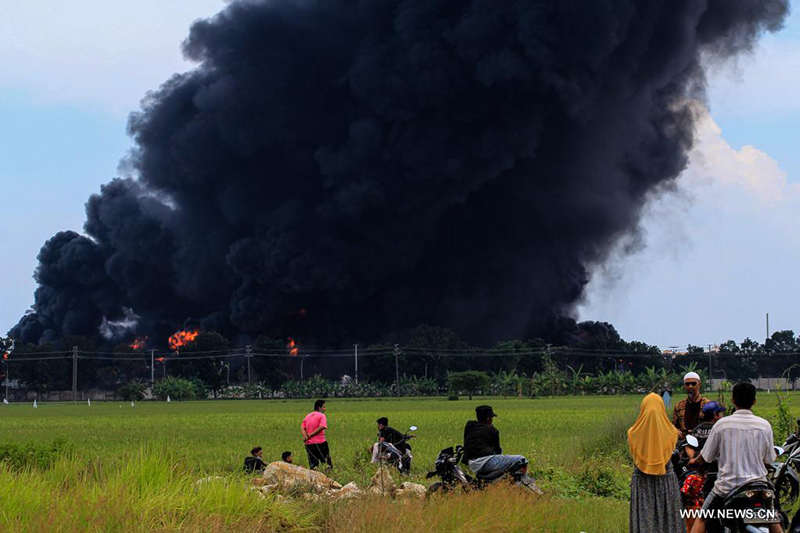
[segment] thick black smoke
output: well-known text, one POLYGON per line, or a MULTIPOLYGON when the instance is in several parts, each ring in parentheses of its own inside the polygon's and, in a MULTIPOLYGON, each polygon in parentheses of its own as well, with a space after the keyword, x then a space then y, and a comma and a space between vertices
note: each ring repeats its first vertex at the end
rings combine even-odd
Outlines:
POLYGON ((138 318, 136 332, 165 336, 189 318, 229 334, 292 334, 330 344, 383 337, 421 323, 450 326, 476 342, 545 333, 581 299, 591 266, 603 262, 618 239, 635 232, 647 196, 666 188, 684 168, 693 137, 692 99, 703 96, 702 56, 717 60, 748 50, 761 32, 778 30, 788 10, 787 0, 522 0, 511 2, 492 0, 253 0, 234 2, 213 19, 194 23, 183 50, 200 65, 194 71, 172 77, 128 121, 136 147, 128 162, 139 179, 115 179, 87 202, 86 236, 63 231, 42 248, 34 308, 12 331, 21 340, 38 343, 67 334, 110 335, 138 318))

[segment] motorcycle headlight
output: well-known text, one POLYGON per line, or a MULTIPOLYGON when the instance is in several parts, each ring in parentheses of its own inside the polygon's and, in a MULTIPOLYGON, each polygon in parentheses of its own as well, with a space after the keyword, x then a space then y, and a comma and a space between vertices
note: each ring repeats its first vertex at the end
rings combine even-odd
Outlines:
POLYGON ((773 491, 769 490, 765 490, 767 491, 764 491, 764 496, 767 498, 772 498, 774 495, 773 491))
POLYGON ((746 498, 751 498, 755 497, 756 493, 755 491, 749 490, 751 491, 746 491, 744 494, 746 498))

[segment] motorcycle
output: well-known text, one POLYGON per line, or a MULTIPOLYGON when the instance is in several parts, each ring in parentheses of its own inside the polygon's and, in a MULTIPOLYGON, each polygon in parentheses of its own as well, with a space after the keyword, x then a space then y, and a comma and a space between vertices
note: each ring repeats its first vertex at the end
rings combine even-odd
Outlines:
POLYGON ((783 462, 775 462, 768 466, 768 477, 775 485, 779 500, 783 507, 788 507, 794 504, 800 494, 800 478, 797 473, 800 463, 800 419, 797 420, 798 428, 797 432, 788 436, 782 447, 775 446, 777 456, 788 454, 783 462))
POLYGON ((686 448, 689 447, 699 450, 699 441, 694 435, 687 435, 683 440, 678 442, 672 456, 671 461, 673 466, 673 470, 679 482, 679 486, 682 486, 687 476, 695 470, 688 466, 690 458, 686 452, 686 448))
POLYGON ((404 434, 401 442, 406 443, 406 447, 405 451, 400 451, 395 444, 380 440, 375 444, 372 462, 375 463, 388 464, 395 467, 401 473, 406 473, 410 472, 413 456, 411 452, 411 447, 408 441, 416 436, 410 433, 419 429, 412 425, 406 434, 404 434))
POLYGON ((785 527, 788 522, 788 518, 785 512, 781 511, 778 502, 773 484, 768 481, 756 480, 747 483, 731 492, 725 499, 721 507, 721 515, 714 519, 706 519, 706 530, 711 533, 715 532, 728 533, 740 532, 755 533, 768 533, 770 524, 778 523, 785 527))
POLYGON ((435 470, 430 472, 426 475, 427 480, 437 475, 440 479, 428 488, 428 494, 439 492, 451 492, 459 488, 466 490, 484 488, 489 484, 504 480, 509 481, 515 485, 523 487, 537 494, 542 494, 542 492, 531 477, 527 476, 527 460, 521 460, 514 464, 504 471, 487 476, 471 476, 463 471, 459 465, 463 459, 464 449, 460 444, 456 446, 447 448, 441 451, 434 464, 435 470))

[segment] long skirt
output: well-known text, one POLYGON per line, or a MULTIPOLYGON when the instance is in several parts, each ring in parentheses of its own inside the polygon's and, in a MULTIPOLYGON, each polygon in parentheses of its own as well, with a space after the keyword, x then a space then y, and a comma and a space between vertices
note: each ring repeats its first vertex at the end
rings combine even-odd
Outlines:
POLYGON ((681 501, 677 478, 673 471, 672 464, 668 462, 665 475, 650 475, 642 473, 638 468, 634 469, 631 484, 630 516, 629 520, 631 533, 685 533, 685 525, 680 515, 681 501))

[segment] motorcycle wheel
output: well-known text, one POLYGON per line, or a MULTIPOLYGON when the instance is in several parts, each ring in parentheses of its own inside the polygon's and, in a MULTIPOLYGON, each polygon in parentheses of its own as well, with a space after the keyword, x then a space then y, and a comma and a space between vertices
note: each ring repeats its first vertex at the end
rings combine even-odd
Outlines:
POLYGON ((797 500, 800 489, 795 481, 787 475, 782 477, 781 479, 776 482, 775 486, 780 504, 784 508, 791 507, 793 503, 797 500))

